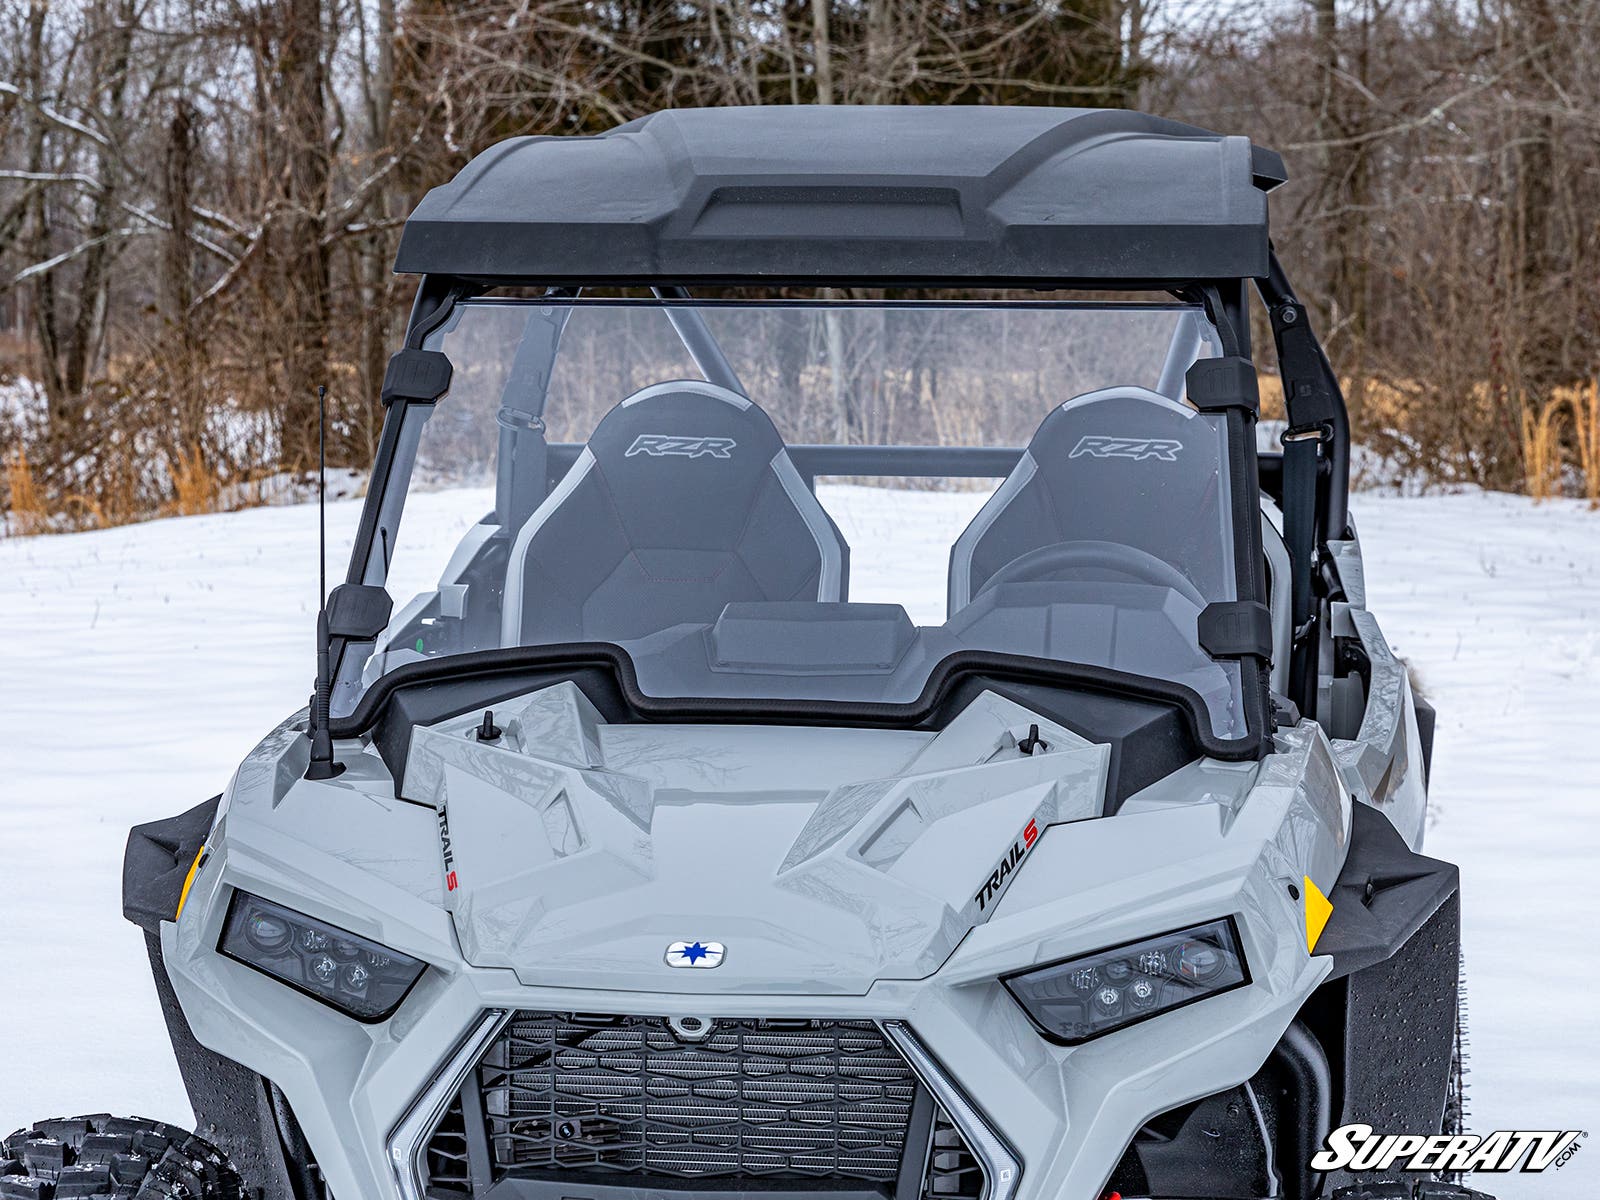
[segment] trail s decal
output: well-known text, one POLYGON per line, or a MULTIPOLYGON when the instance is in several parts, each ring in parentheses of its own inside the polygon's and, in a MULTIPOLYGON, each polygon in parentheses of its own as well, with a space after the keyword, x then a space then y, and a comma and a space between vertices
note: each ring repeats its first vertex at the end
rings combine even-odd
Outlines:
POLYGON ((1530 1130, 1497 1131, 1484 1135, 1378 1135, 1370 1125, 1355 1123, 1335 1128, 1324 1141, 1324 1149, 1312 1156, 1309 1164, 1314 1171, 1396 1171, 1424 1173, 1449 1172, 1503 1172, 1538 1173, 1553 1167, 1559 1169, 1578 1152, 1580 1139, 1588 1136, 1583 1130, 1530 1130))
POLYGON ((997 898, 1007 881, 1037 841, 1039 834, 1036 819, 1030 819, 1011 847, 974 897, 981 911, 986 910, 988 903, 997 898))
POLYGON ((639 435, 625 453, 625 459, 641 454, 653 457, 673 456, 691 458, 710 457, 728 460, 737 444, 733 439, 713 437, 693 437, 662 435, 639 435))
POLYGON ((447 810, 441 806, 437 811, 446 887, 449 892, 458 888, 458 880, 454 865, 453 854, 449 830, 447 810))
POLYGON ((1089 435, 1082 438, 1068 455, 1070 459, 1086 456, 1144 461, 1150 459, 1169 462, 1175 462, 1183 448, 1183 443, 1169 439, 1144 439, 1089 435))

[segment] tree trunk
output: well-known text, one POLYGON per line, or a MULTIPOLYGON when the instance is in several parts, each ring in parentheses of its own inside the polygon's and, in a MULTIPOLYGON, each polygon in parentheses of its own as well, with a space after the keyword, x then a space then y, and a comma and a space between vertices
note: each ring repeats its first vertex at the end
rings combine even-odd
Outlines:
POLYGON ((167 385, 174 412, 178 415, 174 452, 183 453, 202 443, 206 422, 206 398, 197 373, 200 346, 194 332, 194 256, 192 236, 195 221, 194 202, 194 160, 197 140, 195 107, 189 100, 181 97, 174 102, 168 119, 160 214, 169 227, 164 236, 160 272, 160 306, 164 322, 164 338, 167 385))
MULTIPOLYGON (((91 248, 85 253, 75 319, 64 349, 63 384, 69 395, 82 393, 103 343, 104 321, 109 299, 110 271, 118 249, 110 237, 118 218, 123 195, 121 162, 112 145, 100 145, 96 155, 97 189, 86 236, 91 248)), ((104 97, 99 106, 101 130, 114 140, 121 136, 133 33, 138 17, 134 0, 117 0, 116 4, 97 3, 90 19, 99 29, 100 36, 94 38, 91 74, 88 82, 90 94, 104 97)))
MULTIPOLYGON (((46 395, 47 419, 53 426, 63 418, 67 391, 61 371, 61 344, 54 273, 46 271, 31 278, 32 310, 38 349, 38 372, 46 395)), ((47 0, 31 0, 25 28, 26 47, 23 57, 23 87, 29 99, 25 116, 28 132, 27 170, 35 175, 47 170, 46 145, 47 122, 42 110, 46 95, 44 80, 44 32, 48 11, 47 0)), ((38 181, 29 185, 23 241, 32 262, 45 261, 52 253, 53 234, 46 186, 38 181)))
POLYGON ((1328 280, 1329 319, 1324 340, 1341 369, 1352 375, 1357 401, 1368 371, 1365 361, 1369 307, 1369 225, 1372 202, 1370 123, 1365 95, 1370 25, 1364 12, 1351 28, 1341 29, 1335 0, 1315 0, 1318 50, 1321 56, 1322 87, 1317 126, 1318 138, 1326 145, 1323 187, 1326 253, 1329 257, 1328 280))
POLYGON ((812 31, 816 103, 826 105, 834 102, 833 70, 828 28, 830 8, 829 0, 812 0, 812 31))
POLYGON ((330 277, 325 225, 329 182, 328 122, 323 60, 322 0, 277 0, 273 18, 269 88, 270 106, 265 118, 266 159, 273 176, 273 207, 266 244, 270 294, 265 299, 276 309, 273 335, 279 343, 282 459, 293 470, 314 464, 317 446, 317 386, 327 383, 330 277))
MULTIPOLYGON (((386 181, 375 188, 364 216, 377 230, 360 239, 356 249, 361 280, 360 345, 360 445, 351 449, 363 459, 374 449, 378 414, 374 408, 387 362, 395 286, 390 267, 391 240, 385 227, 395 211, 391 185, 386 181)), ((367 169, 377 171, 394 151, 392 132, 395 77, 394 43, 396 34, 394 0, 377 0, 370 73, 367 77, 367 169)), ((358 13, 357 19, 365 31, 365 17, 358 13)))

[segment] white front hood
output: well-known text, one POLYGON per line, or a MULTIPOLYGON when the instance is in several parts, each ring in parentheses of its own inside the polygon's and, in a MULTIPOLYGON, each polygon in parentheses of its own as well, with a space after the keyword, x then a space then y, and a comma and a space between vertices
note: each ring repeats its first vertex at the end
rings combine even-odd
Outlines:
POLYGON ((511 968, 523 983, 693 993, 865 993, 877 979, 921 979, 937 969, 971 927, 986 919, 1046 826, 1100 815, 1108 752, 1000 697, 985 693, 942 732, 738 726, 608 726, 570 683, 497 707, 503 737, 487 744, 472 736, 479 713, 414 731, 402 794, 439 808, 446 902, 469 964, 511 968), (722 943, 727 951, 715 969, 674 967, 665 960, 670 944, 722 943), (1048 747, 1029 756, 1015 746, 1033 723, 1048 747))

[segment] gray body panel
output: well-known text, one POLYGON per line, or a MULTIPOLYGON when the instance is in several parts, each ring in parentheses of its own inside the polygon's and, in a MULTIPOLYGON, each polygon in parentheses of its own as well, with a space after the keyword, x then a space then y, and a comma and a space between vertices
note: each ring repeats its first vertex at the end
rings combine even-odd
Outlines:
POLYGON ((533 695, 522 710, 507 706, 508 734, 492 747, 471 739, 475 714, 415 732, 402 796, 434 805, 447 815, 459 886, 446 899, 468 963, 512 969, 525 982, 699 994, 864 994, 881 979, 921 979, 936 970, 981 915, 976 892, 1031 820, 1044 828, 1099 815, 1107 752, 1050 723, 1041 725, 1050 750, 1027 757, 1014 744, 1038 718, 1010 702, 986 695, 935 737, 911 732, 711 726, 604 726, 575 687, 566 685, 533 695), (718 971, 662 970, 662 949, 679 939, 723 941, 732 948, 718 971), (564 750, 596 761, 585 767, 550 757, 564 750), (523 729, 563 729, 547 742, 523 729))
POLYGON ((330 783, 305 782, 303 722, 285 722, 244 763, 230 786, 182 921, 161 928, 166 965, 198 1040, 275 1081, 287 1096, 336 1195, 374 1200, 401 1197, 386 1143, 458 1045, 491 1008, 523 1008, 689 1016, 797 1016, 904 1021, 1023 1162, 1017 1197, 1094 1198, 1134 1131, 1158 1113, 1249 1079, 1331 965, 1306 951, 1303 909, 1289 889, 1306 877, 1330 891, 1345 858, 1352 804, 1379 800, 1414 844, 1423 833, 1400 784, 1372 764, 1420 754, 1405 671, 1380 666, 1377 626, 1362 612, 1351 615, 1374 655, 1374 696, 1359 741, 1331 742, 1312 721, 1281 732, 1263 763, 1197 761, 1131 798, 1113 818, 1096 818, 1104 750, 987 693, 941 733, 756 727, 608 726, 569 684, 505 705, 503 744, 483 747, 466 736, 478 713, 420 730, 402 794, 370 746, 340 744, 347 772, 330 783), (1225 915, 1236 917, 1253 978, 1250 985, 1072 1048, 1044 1042, 998 980, 1016 970, 1225 915), (214 951, 233 888, 256 892, 425 960, 431 967, 391 1021, 363 1026, 214 951), (1022 823, 1038 814, 1043 833, 996 899, 981 910, 970 902, 1022 823), (672 970, 661 956, 679 938, 726 942, 726 965, 713 971, 672 970), (446 810, 461 886, 446 891, 436 801, 446 810), (1029 723, 1039 723, 1050 749, 1028 757, 1014 747, 1029 723))

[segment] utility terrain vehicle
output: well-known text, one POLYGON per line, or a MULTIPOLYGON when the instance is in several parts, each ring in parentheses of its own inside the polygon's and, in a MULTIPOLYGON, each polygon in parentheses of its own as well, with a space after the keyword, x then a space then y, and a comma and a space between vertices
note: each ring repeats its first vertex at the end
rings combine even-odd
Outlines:
POLYGON ((409 328, 384 382, 385 424, 348 573, 322 613, 316 698, 263 740, 218 799, 133 831, 125 864, 125 913, 146 931, 158 991, 203 1138, 104 1117, 45 1123, 8 1140, 6 1197, 251 1194, 284 1200, 990 1200, 1464 1194, 1449 1183, 1320 1176, 1309 1162, 1331 1129, 1362 1120, 1384 1133, 1431 1134, 1457 1125, 1458 873, 1422 855, 1431 717, 1365 605, 1360 547, 1347 508, 1349 434, 1339 386, 1268 240, 1268 193, 1286 178, 1280 156, 1249 141, 1131 112, 1033 108, 767 108, 663 112, 595 137, 521 137, 493 147, 424 199, 404 229, 396 269, 422 276, 409 328), (1249 293, 1262 299, 1288 410, 1282 452, 1259 452, 1249 293))

